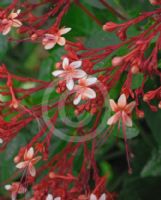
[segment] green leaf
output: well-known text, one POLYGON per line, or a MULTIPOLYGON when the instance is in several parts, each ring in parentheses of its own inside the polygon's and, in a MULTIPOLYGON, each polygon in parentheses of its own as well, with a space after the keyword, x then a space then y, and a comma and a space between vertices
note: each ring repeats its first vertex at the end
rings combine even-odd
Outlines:
POLYGON ((131 87, 132 89, 136 89, 140 87, 141 87, 144 77, 143 74, 140 73, 138 74, 133 75, 132 82, 132 86, 131 87))
POLYGON ((150 159, 145 166, 142 171, 141 174, 142 177, 155 176, 161 176, 161 147, 157 150, 155 149, 152 154, 151 158, 150 159))

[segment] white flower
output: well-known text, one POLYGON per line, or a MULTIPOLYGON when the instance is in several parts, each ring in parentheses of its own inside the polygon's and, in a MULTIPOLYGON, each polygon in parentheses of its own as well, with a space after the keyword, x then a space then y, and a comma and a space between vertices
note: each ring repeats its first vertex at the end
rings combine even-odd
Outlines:
POLYGON ((98 198, 97 198, 95 194, 91 194, 90 196, 90 200, 106 200, 107 198, 105 193, 103 194, 98 198))
POLYGON ((67 33, 72 29, 70 28, 66 28, 64 27, 59 30, 58 31, 58 32, 54 34, 50 34, 48 33, 44 34, 44 36, 42 40, 42 43, 45 49, 47 50, 51 49, 57 44, 61 45, 59 46, 64 46, 66 42, 66 39, 60 35, 63 35, 67 33))
POLYGON ((87 73, 82 70, 76 68, 80 68, 82 64, 82 60, 81 62, 80 60, 69 63, 69 59, 68 58, 64 58, 62 64, 63 69, 61 70, 57 70, 53 72, 52 73, 53 76, 57 77, 57 76, 64 79, 66 82, 66 86, 68 90, 72 90, 74 87, 74 80, 72 79, 76 79, 83 78, 86 74, 87 73))
POLYGON ((61 197, 55 197, 54 199, 52 194, 48 194, 46 198, 46 200, 61 200, 61 197))
POLYGON ((80 99, 92 99, 96 98, 96 92, 92 89, 88 86, 90 86, 96 83, 97 82, 97 78, 93 77, 88 77, 90 78, 85 77, 83 78, 78 80, 78 85, 75 86, 74 89, 76 91, 76 95, 73 102, 75 106, 76 105, 80 103, 79 102, 82 100, 80 99))

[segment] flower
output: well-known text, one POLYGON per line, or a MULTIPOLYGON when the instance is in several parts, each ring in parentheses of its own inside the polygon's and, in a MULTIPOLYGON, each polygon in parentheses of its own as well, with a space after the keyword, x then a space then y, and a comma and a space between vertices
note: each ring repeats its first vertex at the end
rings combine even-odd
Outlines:
POLYGON ((72 29, 70 28, 66 28, 64 27, 59 30, 58 31, 58 32, 54 34, 50 34, 48 33, 44 34, 44 36, 42 40, 42 43, 44 47, 46 50, 51 49, 57 44, 61 45, 59 46, 64 46, 66 42, 66 39, 63 37, 60 36, 63 35, 67 33, 72 29))
POLYGON ((74 83, 73 79, 78 79, 84 77, 86 74, 87 73, 82 70, 76 68, 80 68, 82 64, 82 60, 81 62, 80 60, 69 63, 69 59, 68 58, 64 58, 62 64, 63 70, 57 70, 53 72, 52 73, 53 76, 57 77, 57 76, 61 78, 65 79, 66 83, 66 86, 68 90, 72 90, 74 87, 74 83))
POLYGON ((14 182, 14 183, 11 184, 13 185, 5 185, 5 189, 10 191, 11 193, 11 198, 12 200, 16 200, 17 193, 18 194, 24 194, 27 190, 22 184, 18 182, 14 182))
POLYGON ((93 77, 88 77, 90 78, 85 77, 83 78, 78 80, 78 85, 75 86, 74 89, 76 91, 76 95, 73 102, 75 106, 76 105, 82 100, 80 99, 92 99, 96 98, 96 92, 92 89, 88 86, 90 86, 96 83, 97 82, 97 78, 93 77))
POLYGON ((106 200, 106 194, 105 193, 101 195, 100 198, 97 198, 96 195, 92 194, 90 196, 90 200, 106 200))
POLYGON ((21 20, 20 22, 18 19, 16 19, 20 13, 22 11, 18 10, 16 11, 18 12, 11 12, 9 16, 7 17, 9 18, 5 18, 1 21, 2 29, 2 33, 3 35, 7 35, 11 30, 12 27, 16 27, 17 28, 21 26, 22 26, 21 20))
POLYGON ((20 169, 27 168, 30 174, 30 175, 34 177, 36 174, 36 170, 34 166, 34 164, 36 164, 41 158, 41 156, 38 156, 34 158, 33 155, 34 157, 34 150, 32 146, 28 151, 25 152, 24 157, 24 161, 17 164, 16 167, 20 169))
POLYGON ((0 138, 0 144, 3 144, 3 140, 4 139, 0 138))
POLYGON ((48 194, 46 198, 46 200, 61 200, 61 197, 59 197, 53 198, 53 195, 52 194, 48 194))
POLYGON ((116 123, 122 119, 123 123, 124 121, 126 125, 127 126, 131 127, 132 125, 132 121, 130 117, 131 114, 136 104, 135 101, 130 102, 132 103, 127 104, 127 100, 125 94, 123 94, 119 97, 117 105, 113 99, 110 99, 110 104, 112 111, 116 112, 115 113, 112 117, 108 119, 107 123, 108 125, 112 125, 116 123))

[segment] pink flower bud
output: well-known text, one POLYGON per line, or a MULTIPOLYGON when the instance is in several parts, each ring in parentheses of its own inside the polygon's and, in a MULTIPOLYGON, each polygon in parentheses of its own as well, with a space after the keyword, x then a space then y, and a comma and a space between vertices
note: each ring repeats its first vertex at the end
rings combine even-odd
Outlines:
POLYGON ((158 106, 161 110, 161 100, 158 105, 158 106))
POLYGON ((131 70, 132 74, 137 74, 139 71, 139 67, 137 66, 132 66, 131 70))
POLYGON ((112 22, 108 22, 104 25, 103 26, 103 30, 106 31, 112 32, 113 31, 120 25, 117 24, 112 22))
POLYGON ((149 0, 149 2, 153 5, 157 5, 161 4, 161 0, 149 0))
POLYGON ((117 67, 115 66, 119 66, 123 64, 123 57, 114 57, 112 60, 112 66, 117 67))

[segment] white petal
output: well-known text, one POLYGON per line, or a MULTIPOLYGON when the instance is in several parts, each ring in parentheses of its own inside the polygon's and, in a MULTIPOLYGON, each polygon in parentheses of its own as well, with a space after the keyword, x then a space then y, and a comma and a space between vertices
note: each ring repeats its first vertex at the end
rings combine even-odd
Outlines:
POLYGON ((33 166, 30 162, 29 167, 28 169, 31 176, 34 177, 36 176, 36 170, 34 166, 33 166))
POLYGON ((97 200, 97 199, 96 195, 92 194, 90 196, 90 200, 97 200))
POLYGON ((59 37, 57 41, 57 42, 60 46, 64 46, 66 42, 66 39, 63 37, 59 37))
POLYGON ((3 142, 3 140, 4 139, 0 138, 0 144, 4 143, 3 142))
POLYGON ((26 153, 24 158, 27 159, 32 159, 34 155, 34 148, 32 147, 30 147, 28 151, 26 153))
POLYGON ((122 116, 123 120, 126 124, 126 126, 131 127, 132 127, 132 121, 130 117, 124 112, 122 112, 122 116))
POLYGON ((66 69, 67 66, 69 66, 69 59, 68 58, 64 58, 63 61, 62 65, 63 69, 66 69))
POLYGON ((79 95, 74 99, 73 103, 74 105, 78 105, 81 100, 81 95, 79 95))
POLYGON ((97 78, 95 77, 90 77, 92 78, 87 78, 86 81, 87 86, 89 86, 96 83, 97 82, 97 78))
POLYGON ((126 106, 127 113, 128 111, 129 115, 133 110, 136 105, 136 102, 134 101, 130 103, 126 106))
POLYGON ((72 30, 70 29, 72 28, 62 28, 59 30, 59 34, 62 35, 67 33, 72 30))
POLYGON ((76 69, 73 74, 72 77, 75 78, 79 79, 80 78, 84 78, 82 77, 86 76, 86 72, 82 70, 76 69))
POLYGON ((53 200, 53 195, 52 194, 48 194, 46 198, 46 200, 53 200))
POLYGON ((6 185, 4 186, 6 190, 11 190, 12 186, 10 185, 6 185))
POLYGON ((21 162, 16 165, 16 168, 21 169, 22 169, 28 166, 28 161, 23 161, 25 162, 21 162))
POLYGON ((53 199, 55 200, 61 200, 61 197, 57 197, 55 198, 53 199))
POLYGON ((68 81, 67 79, 66 86, 68 90, 72 90, 74 87, 74 83, 73 79, 69 79, 68 81))
POLYGON ((48 42, 48 43, 44 45, 44 48, 47 50, 51 49, 55 46, 56 42, 54 41, 50 41, 52 42, 48 42))
POLYGON ((7 26, 3 29, 2 33, 3 35, 7 35, 10 31, 11 30, 11 26, 7 26))
POLYGON ((11 196, 11 200, 16 200, 17 194, 14 192, 12 192, 11 196))
POLYGON ((117 105, 113 99, 111 99, 109 100, 110 106, 113 112, 114 110, 114 113, 117 109, 117 105))
POLYGON ((22 23, 18 20, 14 19, 12 25, 14 27, 18 27, 22 26, 22 23))
POLYGON ((64 73, 64 70, 55 70, 57 71, 53 71, 52 74, 52 75, 56 77, 59 76, 64 73))
POLYGON ((72 68, 77 68, 81 67, 82 63, 82 61, 75 61, 70 64, 70 66, 74 67, 72 68))
POLYGON ((120 107, 124 107, 126 104, 127 103, 125 94, 123 94, 119 97, 118 102, 118 106, 120 107))
POLYGON ((100 200, 106 200, 106 194, 104 192, 104 195, 103 193, 99 199, 100 200))
POLYGON ((119 112, 117 112, 117 113, 113 115, 113 116, 108 119, 107 123, 108 125, 112 125, 116 123, 117 123, 117 122, 120 118, 121 117, 121 113, 119 112))
POLYGON ((94 90, 90 88, 86 88, 83 93, 83 97, 84 96, 90 99, 96 98, 96 94, 94 90))

